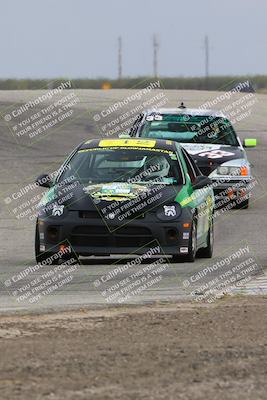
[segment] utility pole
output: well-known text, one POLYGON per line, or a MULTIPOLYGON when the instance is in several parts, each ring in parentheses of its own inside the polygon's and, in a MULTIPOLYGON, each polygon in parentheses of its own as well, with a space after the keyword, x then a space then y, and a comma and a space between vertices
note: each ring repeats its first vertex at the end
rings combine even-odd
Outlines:
POLYGON ((207 88, 208 90, 209 84, 209 38, 206 34, 204 42, 205 56, 205 75, 207 88))
POLYGON ((154 34, 153 37, 153 59, 154 77, 157 78, 158 76, 158 57, 159 43, 156 34, 154 34))
POLYGON ((120 35, 118 38, 118 79, 121 80, 122 78, 122 38, 120 35))

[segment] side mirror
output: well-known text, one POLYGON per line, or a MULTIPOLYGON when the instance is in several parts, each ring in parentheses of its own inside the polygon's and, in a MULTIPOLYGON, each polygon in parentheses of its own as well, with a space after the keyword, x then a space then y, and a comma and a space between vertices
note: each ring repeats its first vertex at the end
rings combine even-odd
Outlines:
POLYGON ((212 184, 212 183, 211 179, 206 176, 202 175, 196 177, 195 181, 192 186, 194 190, 200 189, 212 184))
POLYGON ((257 144, 257 139, 253 138, 247 138, 243 140, 243 146, 246 147, 255 147, 257 144))
POLYGON ((48 174, 41 174, 36 180, 37 185, 41 187, 51 188, 50 187, 52 186, 52 182, 48 174))

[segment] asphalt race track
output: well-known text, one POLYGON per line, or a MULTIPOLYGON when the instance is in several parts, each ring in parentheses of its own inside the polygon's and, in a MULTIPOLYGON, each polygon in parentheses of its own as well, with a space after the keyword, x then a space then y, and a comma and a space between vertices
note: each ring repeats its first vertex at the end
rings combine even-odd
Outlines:
MULTIPOLYGON (((103 293, 108 287, 98 287, 97 281, 115 267, 111 265, 121 257, 109 259, 98 258, 84 259, 81 264, 73 273, 73 279, 62 287, 44 296, 37 302, 30 304, 27 300, 19 301, 18 295, 25 292, 20 281, 10 286, 7 282, 15 275, 29 267, 35 265, 34 252, 34 235, 35 223, 26 216, 18 218, 18 209, 20 205, 41 193, 43 189, 31 189, 25 194, 23 190, 41 173, 54 171, 75 146, 87 139, 101 136, 106 137, 108 118, 101 111, 109 109, 113 111, 109 116, 117 125, 116 119, 123 115, 122 121, 128 119, 127 110, 132 110, 140 104, 140 99, 133 100, 114 111, 114 104, 136 93, 136 91, 122 90, 99 91, 93 90, 76 90, 68 101, 73 103, 69 105, 70 112, 55 126, 46 125, 45 133, 35 135, 31 138, 25 133, 17 136, 19 128, 9 116, 30 100, 47 93, 43 91, 0 91, 0 112, 2 116, 0 122, 0 158, 1 162, 0 177, 1 246, 0 259, 0 312, 24 310, 37 310, 78 307, 89 305, 103 306, 108 303, 103 293), (15 193, 16 200, 11 196, 15 193)), ((234 126, 241 138, 254 137, 258 140, 258 146, 247 151, 249 159, 253 166, 253 173, 256 183, 248 210, 230 210, 217 217, 215 223, 215 252, 212 260, 197 259, 195 263, 168 264, 162 273, 160 281, 139 294, 131 297, 128 302, 135 303, 176 300, 188 298, 191 291, 185 282, 208 265, 212 265, 236 252, 241 248, 249 248, 249 255, 257 260, 259 270, 265 271, 267 263, 266 249, 267 225, 267 204, 266 200, 267 182, 267 138, 267 94, 253 95, 254 103, 248 115, 234 126)), ((168 106, 175 106, 182 100, 191 107, 196 107, 222 93, 191 91, 164 91, 168 106)), ((23 111, 23 118, 35 115, 38 121, 38 112, 46 106, 46 114, 50 113, 48 99, 42 105, 38 104, 28 111, 23 111)), ((24 277, 23 286, 30 285, 33 278, 43 274, 43 271, 37 271, 24 277)), ((117 275, 112 282, 114 286, 127 276, 127 272, 117 275)), ((150 96, 156 95, 161 90, 154 90, 150 96)), ((244 94, 235 95, 235 100, 242 97, 244 94)), ((219 104, 213 108, 221 109, 223 105, 219 104)), ((66 94, 57 95, 58 100, 66 94)), ((263 288, 266 281, 261 278, 263 288)), ((118 265, 125 264, 122 260, 118 265)))

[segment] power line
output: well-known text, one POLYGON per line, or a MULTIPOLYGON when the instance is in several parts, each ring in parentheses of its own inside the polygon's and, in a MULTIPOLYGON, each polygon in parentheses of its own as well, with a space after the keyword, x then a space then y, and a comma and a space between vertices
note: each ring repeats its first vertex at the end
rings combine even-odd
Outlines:
POLYGON ((159 43, 156 34, 154 34, 153 37, 153 59, 154 77, 157 78, 158 76, 158 57, 159 43))
POLYGON ((121 80, 122 78, 122 38, 120 35, 118 38, 118 79, 121 80))
POLYGON ((207 86, 208 86, 209 80, 209 38, 206 34, 204 42, 205 58, 205 74, 207 86))

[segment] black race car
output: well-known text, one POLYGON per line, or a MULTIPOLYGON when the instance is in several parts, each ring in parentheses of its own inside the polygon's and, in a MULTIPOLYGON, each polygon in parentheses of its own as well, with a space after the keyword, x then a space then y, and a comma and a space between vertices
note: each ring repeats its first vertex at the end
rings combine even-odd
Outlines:
POLYGON ((197 253, 205 257, 211 257, 213 245, 213 190, 208 187, 210 180, 201 174, 191 158, 180 145, 172 141, 149 139, 115 139, 111 140, 90 140, 82 144, 68 157, 53 182, 46 174, 39 176, 37 183, 41 186, 49 188, 39 205, 36 226, 35 250, 37 262, 42 262, 60 251, 64 253, 64 249, 70 249, 67 254, 77 258, 81 256, 141 253, 146 252, 151 243, 156 240, 160 247, 160 254, 171 255, 193 261, 197 253))

